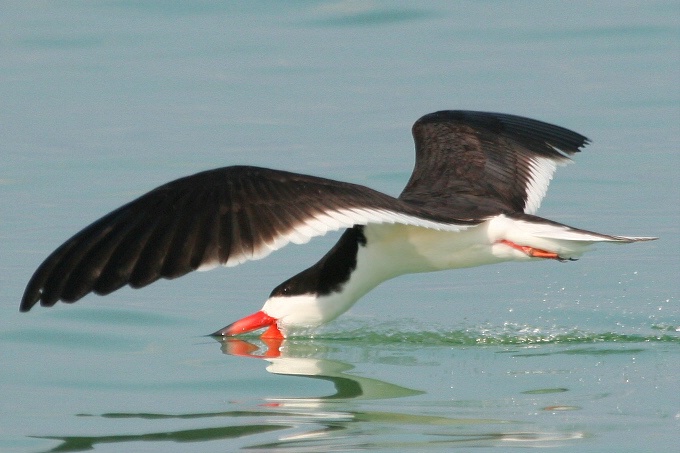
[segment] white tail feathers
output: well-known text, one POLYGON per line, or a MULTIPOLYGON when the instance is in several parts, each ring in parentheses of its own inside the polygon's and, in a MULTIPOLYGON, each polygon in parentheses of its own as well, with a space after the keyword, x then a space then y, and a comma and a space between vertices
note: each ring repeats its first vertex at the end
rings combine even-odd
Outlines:
POLYGON ((515 219, 500 215, 490 220, 488 233, 491 240, 495 242, 507 240, 513 243, 555 253, 565 259, 575 259, 590 249, 592 245, 603 242, 618 243, 628 243, 658 239, 654 237, 636 237, 609 235, 579 229, 533 217, 529 219, 515 219))

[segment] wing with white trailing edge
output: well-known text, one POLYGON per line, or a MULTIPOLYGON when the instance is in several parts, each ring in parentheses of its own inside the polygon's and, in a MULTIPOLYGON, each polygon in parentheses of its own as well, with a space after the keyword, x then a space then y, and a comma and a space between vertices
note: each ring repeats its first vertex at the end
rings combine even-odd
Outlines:
POLYGON ((558 165, 570 162, 569 157, 577 152, 588 143, 588 139, 577 133, 558 126, 527 118, 506 114, 468 111, 440 111, 423 116, 412 126, 416 149, 416 161, 413 173, 399 199, 442 212, 455 212, 459 215, 468 212, 475 217, 511 212, 535 213, 546 193, 550 181, 558 165))
POLYGON ((298 174, 255 167, 235 166, 206 171, 170 182, 155 189, 99 219, 62 244, 40 265, 28 283, 20 307, 21 311, 27 311, 38 302, 45 306, 53 306, 57 301, 74 302, 89 293, 108 294, 126 285, 137 288, 145 286, 161 278, 176 278, 194 270, 206 270, 220 265, 233 266, 248 260, 259 259, 291 242, 304 243, 329 231, 372 223, 400 223, 456 231, 478 221, 444 221, 394 198, 363 186, 298 174))

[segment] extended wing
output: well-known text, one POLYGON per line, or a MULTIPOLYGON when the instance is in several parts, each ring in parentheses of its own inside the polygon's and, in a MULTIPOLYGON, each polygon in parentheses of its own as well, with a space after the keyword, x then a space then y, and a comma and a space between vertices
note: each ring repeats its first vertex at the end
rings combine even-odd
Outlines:
POLYGON ((219 265, 233 266, 245 261, 261 258, 291 242, 302 243, 333 230, 371 223, 400 223, 456 231, 476 222, 463 220, 454 223, 440 219, 387 195, 362 186, 298 174, 255 167, 236 166, 210 170, 176 180, 156 188, 94 222, 61 245, 40 265, 28 283, 20 307, 20 311, 29 311, 38 301, 44 306, 53 306, 57 301, 74 302, 90 292, 107 294, 127 285, 137 288, 145 286, 161 278, 176 278, 194 270, 210 269, 219 265))
POLYGON ((527 118, 506 114, 465 111, 440 111, 423 116, 412 126, 416 149, 416 161, 414 171, 399 199, 443 213, 449 211, 458 214, 469 213, 471 217, 516 212, 535 213, 544 197, 557 165, 570 162, 569 156, 577 152, 589 142, 587 138, 575 132, 556 126, 527 118))

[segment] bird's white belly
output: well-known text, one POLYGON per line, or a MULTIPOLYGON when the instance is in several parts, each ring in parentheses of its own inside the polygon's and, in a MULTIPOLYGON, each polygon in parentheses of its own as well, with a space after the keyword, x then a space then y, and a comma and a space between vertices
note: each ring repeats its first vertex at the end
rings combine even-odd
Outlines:
POLYGON ((516 230, 512 222, 499 223, 498 217, 477 225, 455 232, 398 224, 369 224, 363 228, 366 244, 358 247, 356 265, 341 291, 322 296, 304 295, 284 298, 286 303, 281 303, 275 298, 269 299, 264 308, 265 312, 279 319, 282 326, 289 329, 298 326, 308 327, 330 321, 346 311, 360 298, 384 281, 404 274, 428 272, 492 264, 512 260, 531 260, 526 254, 499 242, 507 233, 516 230), (279 305, 286 308, 280 313, 279 305))
POLYGON ((485 227, 476 226, 460 232, 448 232, 399 224, 381 225, 370 224, 364 228, 366 243, 358 248, 355 268, 342 286, 342 291, 321 296, 305 295, 290 297, 269 299, 263 308, 266 313, 278 319, 281 326, 287 329, 314 326, 330 321, 346 311, 360 298, 384 281, 403 274, 427 272, 495 263, 505 260, 493 255, 492 245, 487 236, 485 227))
POLYGON ((427 272, 492 264, 516 258, 514 254, 498 253, 498 248, 495 240, 489 236, 487 221, 479 225, 468 228, 458 232, 443 231, 404 225, 370 225, 365 228, 367 246, 359 252, 358 268, 363 259, 377 266, 385 266, 384 271, 394 276, 407 273, 427 272))

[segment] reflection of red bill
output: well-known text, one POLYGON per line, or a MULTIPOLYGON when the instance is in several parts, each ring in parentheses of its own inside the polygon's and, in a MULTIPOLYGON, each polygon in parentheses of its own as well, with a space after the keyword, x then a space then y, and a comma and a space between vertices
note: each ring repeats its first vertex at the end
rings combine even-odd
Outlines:
POLYGON ((263 354, 256 354, 254 353, 260 349, 257 346, 246 341, 234 338, 226 338, 223 340, 223 351, 228 354, 236 356, 255 358, 276 358, 280 357, 280 349, 283 339, 276 339, 270 338, 262 339, 262 341, 267 347, 267 351, 263 354))
POLYGON ((556 405, 554 406, 547 406, 543 408, 543 410, 548 411, 568 411, 579 410, 582 408, 578 406, 560 405, 556 405))

